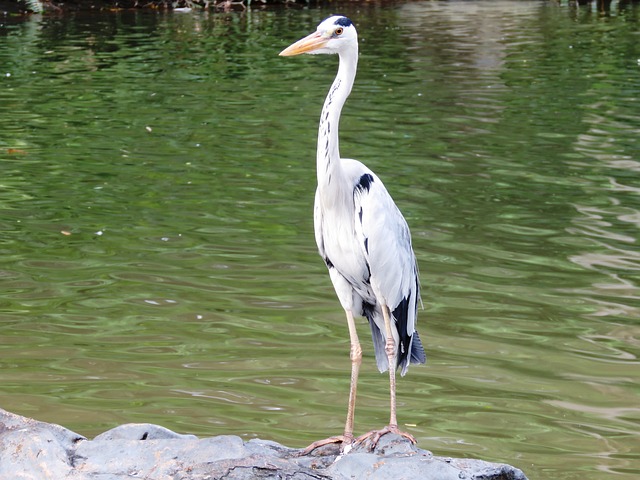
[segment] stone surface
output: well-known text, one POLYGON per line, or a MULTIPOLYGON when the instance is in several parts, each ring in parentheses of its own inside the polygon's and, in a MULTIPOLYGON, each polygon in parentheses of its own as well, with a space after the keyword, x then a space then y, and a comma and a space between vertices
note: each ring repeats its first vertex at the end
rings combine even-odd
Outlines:
POLYGON ((372 453, 367 445, 357 446, 343 455, 335 445, 323 447, 306 456, 301 456, 299 450, 286 447, 274 442, 257 439, 246 441, 237 436, 227 435, 200 439, 196 436, 178 434, 160 426, 148 424, 130 424, 119 426, 90 440, 63 427, 26 418, 0 409, 0 479, 69 480, 104 480, 145 479, 149 480, 272 479, 306 480, 313 479, 345 480, 350 479, 400 480, 405 479, 448 480, 526 480, 525 475, 515 467, 476 460, 438 457, 418 448, 398 435, 384 435, 372 453))

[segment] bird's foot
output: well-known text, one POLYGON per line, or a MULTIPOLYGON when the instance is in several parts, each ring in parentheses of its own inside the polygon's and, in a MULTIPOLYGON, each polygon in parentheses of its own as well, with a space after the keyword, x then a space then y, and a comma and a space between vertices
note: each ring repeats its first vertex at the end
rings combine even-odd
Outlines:
POLYGON ((377 445, 381 437, 386 434, 391 433, 401 436, 409 440, 412 444, 416 444, 415 438, 409 433, 400 431, 397 425, 391 424, 379 430, 373 430, 359 437, 355 440, 355 444, 362 444, 367 440, 369 440, 369 450, 373 451, 377 445))
POLYGON ((341 452, 347 445, 351 445, 354 441, 353 435, 349 434, 339 435, 330 437, 325 439, 316 441, 311 444, 302 451, 300 455, 302 456, 310 454, 313 451, 320 447, 331 444, 341 444, 341 452))

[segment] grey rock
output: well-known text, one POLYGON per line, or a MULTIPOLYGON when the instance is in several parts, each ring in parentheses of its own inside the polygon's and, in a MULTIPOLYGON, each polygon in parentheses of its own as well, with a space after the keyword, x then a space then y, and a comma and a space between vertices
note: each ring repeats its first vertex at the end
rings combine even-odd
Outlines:
POLYGON ((334 444, 317 449, 309 455, 302 456, 299 450, 286 447, 275 442, 255 439, 246 441, 237 436, 227 435, 200 439, 193 435, 182 435, 160 426, 147 424, 126 424, 105 432, 90 440, 58 425, 41 422, 0 410, 0 479, 49 480, 118 480, 145 479, 149 480, 276 479, 301 480, 319 479, 336 480, 359 479, 386 480, 418 479, 433 480, 527 480, 522 471, 509 465, 490 463, 479 460, 438 457, 427 451, 418 448, 399 436, 389 434, 382 437, 374 451, 369 451, 368 445, 360 445, 343 454, 334 444))
POLYGON ((93 441, 126 440, 147 440, 170 439, 184 439, 197 440, 197 436, 179 434, 163 427, 151 424, 126 424, 114 428, 95 437, 93 441))

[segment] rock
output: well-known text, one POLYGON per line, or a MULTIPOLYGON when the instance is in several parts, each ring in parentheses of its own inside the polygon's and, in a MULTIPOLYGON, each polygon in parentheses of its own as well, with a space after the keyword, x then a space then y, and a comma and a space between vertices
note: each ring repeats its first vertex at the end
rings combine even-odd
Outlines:
POLYGON ((69 480, 120 480, 137 478, 150 480, 275 479, 305 480, 314 479, 346 480, 351 479, 399 480, 404 479, 447 480, 527 480, 523 472, 509 465, 490 463, 479 460, 444 458, 418 448, 399 436, 389 434, 382 437, 374 451, 370 452, 367 445, 358 445, 342 455, 334 444, 323 447, 306 456, 301 456, 299 450, 286 447, 274 442, 257 439, 246 441, 237 436, 227 435, 201 439, 193 435, 181 435, 160 426, 148 424, 129 424, 120 426, 99 435, 91 440, 58 425, 41 422, 0 410, 0 479, 69 480))

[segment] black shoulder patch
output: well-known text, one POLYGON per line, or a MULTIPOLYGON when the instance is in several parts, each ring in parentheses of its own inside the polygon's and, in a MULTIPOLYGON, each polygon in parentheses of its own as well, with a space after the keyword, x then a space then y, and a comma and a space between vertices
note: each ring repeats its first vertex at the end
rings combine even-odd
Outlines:
POLYGON ((324 259, 326 266, 330 269, 335 267, 328 257, 325 257, 324 259))
POLYGON ((348 18, 343 16, 343 17, 338 18, 335 22, 335 25, 338 25, 344 27, 348 27, 352 25, 352 21, 348 18))
POLYGON ((371 174, 367 173, 361 176, 357 184, 356 183, 355 189, 358 190, 362 192, 367 191, 367 193, 370 189, 371 185, 373 182, 373 177, 371 174))

